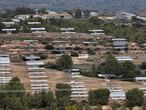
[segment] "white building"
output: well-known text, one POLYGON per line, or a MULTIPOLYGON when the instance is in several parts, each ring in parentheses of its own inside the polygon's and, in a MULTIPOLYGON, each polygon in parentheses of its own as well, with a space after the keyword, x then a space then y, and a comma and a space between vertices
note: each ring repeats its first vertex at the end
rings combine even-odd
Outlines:
POLYGON ((14 18, 21 20, 25 20, 31 18, 39 18, 37 17, 44 19, 49 19, 53 18, 58 19, 72 19, 72 16, 69 14, 65 12, 63 13, 56 13, 52 12, 54 13, 51 12, 47 14, 26 14, 16 15, 14 18))
POLYGON ((19 15, 15 15, 17 16, 13 17, 20 20, 24 20, 28 19, 33 15, 27 14, 23 14, 19 15))
POLYGON ((136 17, 136 15, 131 13, 123 12, 117 12, 116 15, 117 19, 122 19, 131 20, 133 18, 131 17, 136 17))

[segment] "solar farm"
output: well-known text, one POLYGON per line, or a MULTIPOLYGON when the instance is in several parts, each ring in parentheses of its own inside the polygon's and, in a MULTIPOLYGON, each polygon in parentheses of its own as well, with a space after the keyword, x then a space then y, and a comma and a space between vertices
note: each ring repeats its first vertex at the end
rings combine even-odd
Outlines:
MULTIPOLYGON (((100 88, 107 88, 110 92, 110 98, 113 100, 125 100, 125 92, 130 89, 134 88, 138 88, 146 92, 145 83, 145 77, 137 77, 135 82, 122 81, 113 79, 101 78, 95 78, 83 76, 80 73, 80 69, 74 68, 68 73, 61 71, 45 68, 45 64, 49 61, 50 62, 54 62, 60 55, 53 55, 49 53, 51 52, 45 50, 43 45, 39 43, 39 39, 52 39, 48 42, 55 47, 54 51, 61 51, 60 49, 64 50, 68 53, 71 51, 66 49, 69 45, 71 49, 72 48, 77 45, 83 47, 81 48, 86 49, 89 47, 96 47, 97 43, 96 41, 89 41, 87 40, 93 38, 93 34, 95 40, 102 39, 101 36, 109 40, 110 38, 114 49, 121 49, 126 48, 127 43, 126 39, 112 39, 111 40, 111 36, 106 36, 103 30, 88 30, 92 33, 88 34, 75 33, 75 28, 60 28, 61 33, 44 33, 46 28, 35 28, 29 28, 32 33, 28 34, 23 34, 24 37, 21 37, 25 40, 21 41, 18 41, 12 44, 8 44, 2 47, 3 51, 5 49, 7 54, 1 53, 0 56, 0 83, 3 84, 9 83, 10 80, 15 76, 19 77, 26 90, 27 91, 32 93, 41 91, 43 90, 48 91, 50 90, 55 91, 55 87, 57 83, 62 83, 69 84, 71 87, 72 94, 71 96, 72 100, 86 100, 88 97, 88 91, 93 90, 100 88), (17 62, 11 62, 9 56, 18 55, 16 54, 25 56, 25 61, 17 62), (47 53, 48 58, 44 60, 40 56, 35 54, 39 51, 42 52, 47 53), (95 36, 99 36, 101 37, 96 38, 95 36), (27 38, 32 39, 27 41, 27 38), (58 37, 61 35, 63 37, 58 37), (17 42, 19 46, 16 45, 17 42), (19 49, 14 49, 16 47, 19 49)), ((128 54, 126 53, 119 55, 114 56, 118 62, 123 62, 128 61, 136 63, 142 62, 142 60, 138 60, 142 57, 137 58, 136 59, 131 50, 128 54)), ((83 52, 79 54, 77 58, 72 57, 74 64, 80 64, 89 63, 91 62, 86 60, 92 57, 88 54, 83 52)), ((112 47, 105 47, 98 50, 102 53, 96 53, 99 58, 98 60, 95 56, 91 56, 97 59, 92 61, 97 63, 100 58, 100 62, 101 61, 106 59, 102 58, 107 51, 107 49, 111 49, 112 47)), ((7 38, 14 36, 17 40, 23 33, 19 34, 11 33, 15 30, 8 29, 2 31, 5 31, 12 34, 2 34, 7 38)), ((39 22, 28 22, 29 25, 35 25, 40 24, 39 22)), ((139 54, 144 54, 143 52, 139 54)), ((142 56, 146 59, 144 55, 142 56)))

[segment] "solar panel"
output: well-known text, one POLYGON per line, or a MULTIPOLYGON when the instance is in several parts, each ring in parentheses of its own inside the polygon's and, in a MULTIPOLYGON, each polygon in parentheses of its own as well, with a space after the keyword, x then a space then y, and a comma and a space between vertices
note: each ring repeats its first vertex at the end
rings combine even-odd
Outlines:
POLYGON ((32 25, 41 24, 41 22, 28 22, 29 25, 32 25))
POLYGON ((47 76, 28 76, 31 78, 47 78, 47 76))
POLYGON ((37 87, 48 86, 48 84, 31 84, 31 87, 37 87))
POLYGON ((14 28, 9 28, 5 29, 3 29, 1 30, 7 32, 10 31, 16 31, 16 29, 14 28))
POLYGON ((49 89, 49 87, 31 87, 32 90, 45 90, 49 89))
POLYGON ((40 61, 26 61, 26 63, 28 66, 35 65, 44 65, 44 62, 40 61))
POLYGON ((37 83, 48 82, 48 80, 30 80, 31 83, 37 83))
POLYGON ((31 31, 45 31, 45 28, 31 28, 31 31))

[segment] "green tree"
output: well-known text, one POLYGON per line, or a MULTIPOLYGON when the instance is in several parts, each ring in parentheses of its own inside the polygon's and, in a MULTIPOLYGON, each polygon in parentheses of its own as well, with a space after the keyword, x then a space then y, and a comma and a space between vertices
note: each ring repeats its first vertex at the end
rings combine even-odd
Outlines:
POLYGON ((30 102, 29 101, 29 105, 32 109, 33 107, 40 108, 44 108, 48 107, 49 108, 53 106, 55 100, 52 92, 48 91, 50 92, 41 91, 43 92, 36 93, 32 95, 31 95, 29 100, 30 102))
POLYGON ((40 93, 34 93, 34 94, 30 96, 29 103, 29 107, 31 108, 35 107, 36 108, 41 108, 42 101, 42 97, 40 93))
POLYGON ((25 92, 23 85, 21 83, 19 78, 15 77, 9 82, 9 83, 0 87, 2 92, 3 91, 5 92, 0 93, 0 103, 1 107, 7 110, 26 110, 28 109, 27 102, 28 101, 24 100, 25 92))
POLYGON ((104 23, 105 22, 99 19, 97 18, 99 17, 91 17, 89 20, 89 22, 93 25, 99 25, 104 23))
POLYGON ((127 93, 126 91, 127 106, 130 107, 138 106, 142 106, 144 101, 144 95, 143 91, 136 88, 135 88, 131 90, 130 89, 127 93))
POLYGON ((94 106, 99 104, 100 105, 106 105, 109 101, 109 97, 110 93, 108 89, 96 89, 98 90, 90 91, 89 94, 89 98, 88 96, 89 102, 90 105, 94 105, 94 106))
POLYGON ((142 64, 140 66, 141 69, 146 69, 146 62, 142 62, 142 64))
POLYGON ((47 9, 43 8, 41 9, 39 9, 38 12, 40 14, 48 14, 48 13, 47 9))
POLYGON ((53 50, 54 48, 54 46, 52 45, 47 45, 46 44, 45 49, 49 50, 53 50))
POLYGON ((123 62, 121 65, 123 66, 121 68, 123 69, 121 69, 123 77, 124 78, 130 78, 128 79, 133 78, 141 74, 141 73, 137 68, 132 62, 123 62))
POLYGON ((15 77, 4 87, 6 89, 4 90, 10 91, 9 95, 15 96, 14 95, 18 97, 20 97, 24 96, 25 92, 25 90, 22 84, 21 83, 19 78, 15 77), (15 93, 15 91, 16 91, 16 92, 15 93))
POLYGON ((97 105, 96 92, 97 91, 90 90, 88 94, 89 94, 88 99, 90 105, 95 106, 97 105))
POLYGON ((80 9, 76 9, 75 14, 75 18, 82 18, 82 10, 80 9))
POLYGON ((57 102, 57 105, 61 110, 65 108, 64 107, 68 105, 70 101, 71 92, 71 88, 70 85, 66 84, 58 83, 56 85, 56 89, 55 93, 57 102))
POLYGON ((33 10, 30 8, 23 7, 19 7, 15 10, 14 14, 15 12, 15 15, 24 14, 34 14, 35 13, 34 10, 33 10))
POLYGON ((146 110, 146 97, 144 97, 143 108, 143 110, 146 110))
POLYGON ((94 77, 95 76, 96 78, 97 74, 97 68, 95 64, 92 64, 91 69, 91 71, 94 77))
POLYGON ((70 69, 71 68, 73 64, 71 56, 67 55, 68 54, 63 54, 57 61, 56 63, 63 69, 70 69))
POLYGON ((105 73, 111 74, 120 75, 121 73, 120 65, 115 57, 111 54, 109 54, 105 62, 105 64, 104 69, 105 73))
POLYGON ((109 98, 110 93, 108 89, 99 89, 96 91, 97 103, 101 105, 105 105, 110 101, 108 100, 109 98))

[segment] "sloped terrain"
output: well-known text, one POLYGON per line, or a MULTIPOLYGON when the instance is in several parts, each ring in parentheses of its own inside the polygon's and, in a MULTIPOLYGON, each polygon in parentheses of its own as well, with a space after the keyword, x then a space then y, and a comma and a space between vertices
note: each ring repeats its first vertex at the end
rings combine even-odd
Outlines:
POLYGON ((11 8, 11 9, 14 8, 22 6, 29 6, 31 4, 45 4, 47 5, 49 9, 57 10, 74 9, 78 8, 89 9, 94 9, 106 11, 118 11, 122 10, 127 11, 137 11, 141 9, 146 9, 145 4, 146 4, 146 0, 0 0, 0 9, 11 8))

